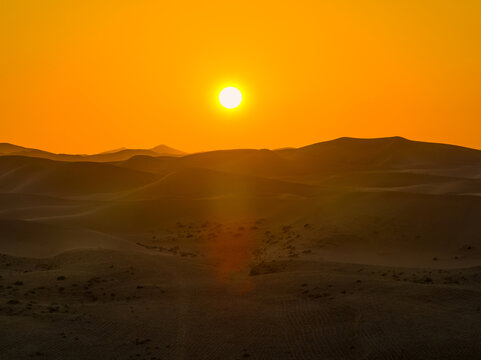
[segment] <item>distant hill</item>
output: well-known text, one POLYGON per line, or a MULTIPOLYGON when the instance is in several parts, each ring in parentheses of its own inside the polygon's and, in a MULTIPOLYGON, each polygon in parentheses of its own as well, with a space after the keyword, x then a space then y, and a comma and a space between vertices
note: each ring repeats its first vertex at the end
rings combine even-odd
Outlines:
POLYGON ((152 151, 158 154, 163 155, 175 155, 179 156, 187 154, 186 153, 182 151, 175 149, 165 145, 162 144, 150 149, 152 151))
POLYGON ((181 156, 187 154, 179 150, 169 147, 165 145, 159 145, 155 147, 150 149, 135 149, 121 148, 104 152, 103 153, 87 156, 88 161, 98 161, 107 162, 124 161, 129 159, 134 156, 149 156, 153 157, 166 156, 181 156))
POLYGON ((141 149, 124 149, 115 152, 111 152, 91 155, 85 158, 87 161, 104 162, 111 162, 124 161, 134 156, 142 155, 155 157, 158 156, 174 156, 171 154, 159 154, 151 150, 141 149))
POLYGON ((0 154, 2 155, 6 155, 26 150, 26 148, 19 146, 7 143, 0 143, 0 154))
POLYGON ((28 148, 23 147, 7 143, 0 143, 0 155, 13 155, 35 157, 61 161, 83 161, 106 162, 124 161, 134 156, 142 155, 155 157, 160 156, 181 156, 185 154, 184 152, 164 145, 160 145, 150 149, 132 149, 122 148, 111 150, 97 154, 90 155, 78 154, 58 154, 36 149, 28 148))
POLYGON ((221 171, 260 176, 293 178, 302 177, 315 177, 335 174, 340 172, 363 171, 392 170, 400 171, 405 170, 415 171, 417 169, 444 169, 475 166, 470 170, 475 178, 481 162, 481 151, 458 146, 442 144, 413 141, 398 137, 371 139, 341 138, 332 141, 322 142, 299 148, 291 148, 275 150, 258 150, 248 149, 213 151, 187 155, 178 158, 168 159, 158 159, 135 156, 118 165, 144 171, 162 173, 188 167, 204 168, 221 171))
POLYGON ((369 139, 363 139, 343 137, 332 141, 322 142, 295 149, 285 149, 276 151, 279 155, 288 160, 296 162, 302 166, 310 168, 314 171, 321 170, 350 170, 382 169, 443 168, 481 163, 481 151, 464 147, 444 144, 413 141, 400 137, 393 137, 369 139))
POLYGON ((187 167, 206 168, 214 170, 254 175, 277 176, 307 175, 365 170, 394 169, 440 169, 481 164, 481 151, 454 145, 413 141, 400 137, 393 137, 366 139, 343 137, 331 141, 321 142, 299 148, 286 148, 274 150, 241 149, 212 151, 192 154, 188 154, 162 144, 150 149, 135 149, 121 148, 91 155, 56 154, 36 149, 32 149, 5 143, 0 144, 0 155, 16 155, 64 161, 125 162, 120 166, 151 172, 163 172, 187 167), (158 157, 176 157, 168 160, 158 157))

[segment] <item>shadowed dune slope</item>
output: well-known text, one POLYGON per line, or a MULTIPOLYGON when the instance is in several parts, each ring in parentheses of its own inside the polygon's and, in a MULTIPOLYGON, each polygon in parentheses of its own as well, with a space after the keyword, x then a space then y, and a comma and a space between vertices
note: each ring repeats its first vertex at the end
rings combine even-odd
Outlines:
POLYGON ((239 149, 237 150, 222 150, 193 154, 175 158, 169 158, 161 157, 149 159, 145 157, 136 156, 118 165, 121 166, 144 171, 158 173, 166 173, 184 168, 202 168, 239 174, 270 177, 287 176, 298 171, 294 163, 287 161, 270 150, 239 149))
POLYGON ((96 207, 100 206, 106 202, 100 201, 79 199, 78 197, 70 199, 43 195, 16 193, 0 193, 0 217, 7 218, 12 218, 25 220, 45 218, 70 215, 82 213, 96 207))
POLYGON ((154 183, 148 185, 132 193, 128 197, 129 199, 142 200, 156 199, 162 197, 177 197, 198 198, 227 195, 232 194, 244 194, 252 196, 258 195, 287 194, 304 196, 311 194, 315 191, 314 187, 307 185, 255 177, 251 176, 230 174, 206 169, 190 168, 186 168, 171 173, 154 183))
POLYGON ((157 179, 156 175, 118 167, 109 164, 93 163, 60 162, 44 159, 15 156, 2 156, 0 160, 0 192, 14 192, 44 194, 61 195, 108 193, 120 191, 144 185, 157 179))
POLYGON ((346 242, 356 247, 368 249, 373 246, 379 249, 392 251, 403 250, 414 254, 418 251, 427 251, 443 253, 455 250, 468 243, 475 246, 479 249, 481 245, 481 228, 478 223, 481 218, 481 197, 471 196, 418 194, 389 191, 387 192, 339 192, 318 200, 312 207, 305 207, 297 213, 303 222, 314 224, 323 224, 334 235, 343 235, 346 242))
POLYGON ((465 179, 456 177, 435 175, 409 172, 395 172, 387 171, 352 172, 336 174, 320 180, 317 184, 333 186, 343 186, 357 188, 376 188, 401 190, 409 191, 411 190, 420 192, 445 194, 454 193, 473 193, 481 191, 481 179, 465 179))
POLYGON ((328 258, 332 255, 349 254, 349 261, 362 263, 366 253, 377 254, 390 254, 389 263, 402 265, 414 257, 431 263, 434 256, 452 258, 456 255, 462 256, 462 248, 468 246, 473 248, 469 255, 481 256, 481 228, 478 223, 481 218, 481 196, 434 195, 388 191, 364 192, 351 192, 330 190, 312 197, 280 197, 270 198, 237 196, 214 197, 197 200, 171 197, 157 200, 119 201, 76 215, 48 218, 48 222, 89 228, 115 234, 131 234, 171 228, 178 222, 187 223, 253 221, 264 218, 269 230, 281 229, 284 225, 293 225, 303 228, 305 224, 310 224, 302 238, 304 245, 310 249, 330 250, 322 255, 328 258))
POLYGON ((399 187, 423 184, 433 184, 442 183, 459 180, 458 178, 444 176, 423 174, 421 173, 399 172, 391 171, 369 171, 345 172, 327 177, 323 179, 318 183, 322 184, 326 184, 342 186, 349 186, 362 188, 367 187, 378 187, 382 188, 399 187))
POLYGON ((154 173, 165 175, 180 167, 177 164, 177 158, 173 157, 165 157, 167 156, 155 157, 139 155, 138 156, 134 156, 127 160, 120 162, 115 163, 116 166, 122 167, 139 171, 154 173))
POLYGON ((135 246, 123 240, 118 239, 113 236, 85 229, 61 226, 30 221, 26 221, 0 218, 0 253, 18 256, 35 257, 49 257, 67 251, 74 249, 96 249, 101 248, 106 249, 133 250, 135 246))
POLYGON ((239 194, 230 196, 213 197, 198 199, 175 197, 167 197, 155 200, 117 201, 101 206, 95 207, 89 211, 65 216, 53 216, 42 220, 54 224, 63 224, 69 226, 83 227, 118 235, 125 234, 145 233, 154 229, 170 228, 180 221, 188 223, 211 221, 223 222, 242 221, 254 221, 261 218, 275 219, 275 223, 280 225, 284 221, 292 221, 292 213, 302 207, 305 200, 297 196, 293 197, 270 197, 248 196, 239 194), (286 217, 286 208, 291 209, 286 217))

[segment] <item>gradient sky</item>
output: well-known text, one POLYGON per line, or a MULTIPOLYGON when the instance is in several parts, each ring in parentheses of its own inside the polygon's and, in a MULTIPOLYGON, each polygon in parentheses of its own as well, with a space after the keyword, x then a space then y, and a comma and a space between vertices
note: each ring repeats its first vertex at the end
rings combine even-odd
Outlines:
POLYGON ((1 0, 0 5, 0 141, 57 152, 92 153, 122 146, 142 148, 164 143, 188 152, 222 148, 299 146, 343 136, 374 137, 398 135, 418 140, 444 142, 481 148, 481 0, 413 0, 251 1, 41 0, 1 0), (218 93, 224 86, 236 86, 243 92, 243 103, 235 110, 223 109, 218 102, 218 93))

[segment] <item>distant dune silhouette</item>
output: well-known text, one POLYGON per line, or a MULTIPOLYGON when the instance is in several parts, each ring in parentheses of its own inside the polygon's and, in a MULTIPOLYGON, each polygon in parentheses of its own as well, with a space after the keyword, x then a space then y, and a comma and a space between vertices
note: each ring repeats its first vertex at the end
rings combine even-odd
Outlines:
POLYGON ((276 150, 224 150, 186 155, 177 159, 153 159, 142 157, 133 157, 122 165, 140 170, 155 172, 162 172, 170 169, 186 167, 202 167, 222 171, 271 176, 323 175, 331 173, 366 170, 439 169, 477 165, 481 160, 481 154, 479 150, 450 145, 412 141, 399 137, 371 139, 342 138, 310 145, 305 147, 276 150))
POLYGON ((98 154, 88 155, 57 154, 35 149, 23 147, 7 143, 0 143, 0 155, 11 155, 35 157, 61 161, 78 161, 111 162, 126 160, 135 155, 162 156, 176 156, 185 155, 185 153, 179 150, 174 149, 165 145, 160 145, 150 149, 132 149, 122 148, 106 151, 98 154))

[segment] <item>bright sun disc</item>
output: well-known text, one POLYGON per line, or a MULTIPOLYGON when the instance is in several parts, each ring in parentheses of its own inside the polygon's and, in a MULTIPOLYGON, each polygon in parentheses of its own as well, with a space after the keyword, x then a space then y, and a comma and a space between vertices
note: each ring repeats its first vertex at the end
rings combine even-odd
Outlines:
POLYGON ((231 109, 236 108, 241 103, 242 99, 242 95, 240 91, 236 88, 234 87, 226 87, 220 92, 219 96, 219 100, 222 105, 226 108, 231 109))

